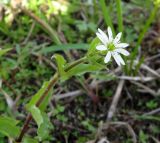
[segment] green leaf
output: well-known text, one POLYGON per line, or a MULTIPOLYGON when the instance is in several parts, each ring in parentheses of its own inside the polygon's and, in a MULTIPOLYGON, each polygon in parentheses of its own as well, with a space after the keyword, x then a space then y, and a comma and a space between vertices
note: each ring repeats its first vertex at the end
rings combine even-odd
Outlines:
POLYGON ((140 129, 139 138, 142 143, 147 143, 148 139, 148 135, 146 134, 141 130, 140 129))
POLYGON ((31 107, 30 107, 29 111, 31 112, 32 116, 36 122, 38 126, 38 127, 41 126, 42 122, 43 124, 43 117, 42 117, 40 109, 34 105, 31 107))
POLYGON ((62 51, 70 50, 73 49, 77 49, 86 50, 90 47, 89 46, 88 44, 80 43, 78 44, 65 44, 52 46, 46 47, 39 51, 41 53, 45 54, 53 52, 62 51))
POLYGON ((51 128, 52 130, 53 126, 54 125, 52 125, 48 116, 46 113, 42 112, 42 114, 41 114, 43 118, 44 122, 40 125, 37 132, 38 134, 38 136, 40 139, 41 140, 47 139, 49 136, 49 132, 51 128))
POLYGON ((48 94, 48 95, 44 97, 46 98, 44 98, 42 103, 41 103, 39 107, 41 111, 44 111, 46 108, 49 102, 53 92, 53 89, 51 89, 48 94))
POLYGON ((64 57, 58 54, 55 54, 54 57, 56 61, 58 69, 58 72, 60 76, 62 81, 66 81, 64 80, 68 79, 68 77, 64 69, 65 69, 66 64, 66 60, 63 58, 64 57))
POLYGON ((30 137, 26 137, 24 138, 22 143, 38 143, 38 141, 37 140, 30 137))
POLYGON ((4 55, 6 53, 12 49, 13 48, 9 48, 7 49, 0 49, 0 56, 4 55))
POLYGON ((69 77, 79 75, 81 75, 88 72, 94 72, 103 68, 104 67, 100 66, 89 64, 80 64, 74 67, 70 70, 67 72, 67 76, 69 77))
MULTIPOLYGON (((49 82, 47 81, 48 82, 44 82, 44 83, 38 92, 34 95, 30 101, 26 106, 26 107, 29 111, 30 109, 33 105, 37 105, 36 104, 43 94, 48 86, 49 82)), ((53 90, 52 89, 44 99, 39 108, 40 108, 43 112, 48 104, 50 98, 52 94, 53 90)))
POLYGON ((97 50, 96 51, 96 47, 100 42, 100 41, 97 37, 93 39, 91 43, 87 54, 88 56, 92 56, 95 55, 95 54, 97 50))
POLYGON ((18 121, 12 118, 0 116, 0 133, 1 133, 6 136, 15 138, 16 137, 18 136, 20 132, 20 128, 16 126, 18 122, 18 121))
POLYGON ((32 113, 33 118, 37 124, 38 125, 38 129, 37 133, 39 138, 41 141, 49 137, 49 132, 51 128, 52 130, 52 124, 51 124, 47 114, 43 112, 41 112, 41 111, 38 107, 34 106, 33 105, 30 109, 31 115, 32 113))

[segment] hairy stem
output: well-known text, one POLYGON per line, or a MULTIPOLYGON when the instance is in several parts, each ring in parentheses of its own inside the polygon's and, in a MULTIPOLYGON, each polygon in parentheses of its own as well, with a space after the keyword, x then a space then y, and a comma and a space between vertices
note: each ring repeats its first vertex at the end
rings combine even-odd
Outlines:
MULTIPOLYGON (((44 99, 48 94, 51 89, 57 82, 59 78, 59 74, 56 72, 49 82, 48 86, 45 90, 40 99, 37 101, 36 106, 39 107, 41 103, 42 103, 44 99)), ((29 115, 27 116, 24 124, 20 134, 16 141, 18 143, 20 143, 22 140, 24 136, 24 135, 27 131, 29 127, 29 124, 32 119, 32 115, 31 114, 27 114, 29 115)), ((68 66, 67 66, 65 70, 66 72, 70 70, 74 67, 80 64, 81 63, 85 62, 87 58, 85 57, 82 58, 73 62, 68 66)))

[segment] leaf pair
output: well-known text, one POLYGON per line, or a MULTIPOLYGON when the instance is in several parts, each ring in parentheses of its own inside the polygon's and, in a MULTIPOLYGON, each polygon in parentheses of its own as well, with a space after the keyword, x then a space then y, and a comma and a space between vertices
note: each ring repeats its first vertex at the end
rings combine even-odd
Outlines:
POLYGON ((73 76, 79 76, 88 72, 94 72, 103 68, 103 66, 101 66, 101 65, 97 63, 97 65, 95 62, 95 64, 88 62, 90 60, 90 56, 88 60, 88 58, 85 59, 87 60, 77 64, 74 64, 74 66, 70 66, 73 65, 74 62, 70 64, 67 64, 65 58, 64 60, 63 56, 56 54, 55 53, 54 57, 56 61, 58 69, 57 69, 59 76, 60 74, 60 79, 62 82, 66 80, 67 80, 73 76))

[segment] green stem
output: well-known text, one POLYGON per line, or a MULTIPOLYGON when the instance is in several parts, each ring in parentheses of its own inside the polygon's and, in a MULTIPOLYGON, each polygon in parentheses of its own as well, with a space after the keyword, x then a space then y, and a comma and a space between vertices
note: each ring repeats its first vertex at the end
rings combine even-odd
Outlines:
MULTIPOLYGON (((56 72, 52 78, 51 78, 47 87, 39 100, 37 101, 36 106, 39 107, 45 98, 48 94, 52 87, 58 82, 59 78, 59 74, 56 72)), ((16 141, 18 143, 20 143, 22 140, 24 136, 24 135, 28 129, 29 128, 29 124, 32 119, 32 115, 30 114, 29 113, 26 119, 20 134, 16 141)), ((67 66, 65 70, 66 72, 70 70, 76 66, 86 61, 87 59, 87 57, 84 57, 80 59, 71 63, 69 66, 67 66)))
POLYGON ((113 33, 115 36, 115 32, 113 24, 111 18, 110 19, 109 8, 106 6, 105 1, 106 0, 100 0, 99 3, 100 1, 100 6, 101 6, 104 18, 106 25, 111 27, 113 33))

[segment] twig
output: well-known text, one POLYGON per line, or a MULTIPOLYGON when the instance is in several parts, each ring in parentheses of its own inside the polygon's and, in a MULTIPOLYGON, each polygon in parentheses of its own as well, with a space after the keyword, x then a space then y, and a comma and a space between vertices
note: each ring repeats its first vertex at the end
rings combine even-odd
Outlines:
POLYGON ((141 67, 142 68, 153 74, 155 76, 159 78, 160 78, 160 76, 157 72, 146 65, 144 64, 142 64, 141 67))
POLYGON ((148 61, 153 60, 160 57, 160 54, 156 54, 158 55, 155 55, 146 59, 145 61, 148 61))
POLYGON ((157 113, 160 112, 160 108, 156 108, 158 109, 155 109, 147 113, 144 113, 142 116, 152 115, 157 113))
POLYGON ((154 137, 153 136, 151 137, 155 142, 156 143, 160 143, 160 141, 154 137))
POLYGON ((151 95, 156 96, 160 93, 156 92, 148 87, 140 83, 133 81, 130 82, 144 89, 146 90, 144 91, 146 91, 151 94, 151 95))
POLYGON ((85 92, 82 90, 77 90, 75 91, 66 93, 58 95, 55 95, 53 98, 53 99, 58 100, 69 97, 73 97, 74 96, 75 97, 83 94, 85 92))
POLYGON ((123 76, 119 76, 121 77, 117 77, 120 79, 127 80, 139 81, 146 82, 151 81, 157 79, 154 77, 137 77, 123 76))
MULTIPOLYGON (((84 94, 84 90, 77 90, 70 92, 61 94, 57 94, 53 96, 53 100, 58 100, 63 99, 69 97, 76 97, 81 95, 84 94)), ((92 89, 94 89, 98 86, 97 85, 104 83, 106 81, 95 81, 97 82, 93 82, 88 86, 92 89)))
POLYGON ((118 102, 120 98, 121 94, 124 84, 124 80, 120 80, 120 81, 117 88, 116 92, 113 98, 113 100, 109 109, 107 119, 109 122, 113 116, 114 116, 118 102))

